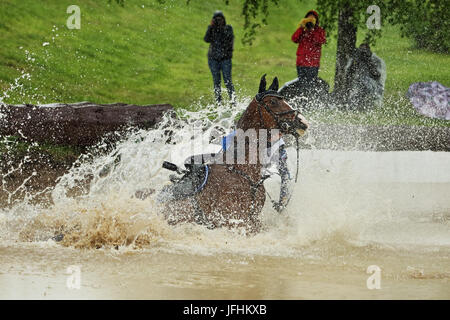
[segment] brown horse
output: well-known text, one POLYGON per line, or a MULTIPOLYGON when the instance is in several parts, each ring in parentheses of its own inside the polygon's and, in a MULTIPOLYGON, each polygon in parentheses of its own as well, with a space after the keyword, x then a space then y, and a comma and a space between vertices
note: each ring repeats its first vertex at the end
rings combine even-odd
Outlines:
POLYGON ((253 233, 260 231, 261 223, 259 216, 265 202, 265 189, 263 183, 264 179, 261 175, 262 162, 259 156, 259 149, 267 147, 260 144, 260 129, 277 129, 284 134, 291 134, 298 137, 303 134, 308 127, 305 119, 296 111, 291 108, 278 93, 278 81, 276 77, 271 86, 266 90, 265 74, 261 79, 259 92, 249 105, 238 122, 235 128, 240 129, 235 137, 234 143, 239 139, 239 135, 253 128, 256 135, 247 135, 241 141, 245 141, 245 160, 236 164, 236 149, 217 154, 224 157, 221 159, 233 159, 232 164, 225 160, 223 164, 215 163, 207 163, 207 181, 205 178, 201 191, 182 198, 165 202, 164 215, 170 224, 175 224, 183 222, 194 222, 205 225, 209 228, 228 227, 244 227, 248 232, 253 233), (254 149, 249 146, 256 146, 256 157, 254 149), (234 151, 233 155, 227 154, 234 151))

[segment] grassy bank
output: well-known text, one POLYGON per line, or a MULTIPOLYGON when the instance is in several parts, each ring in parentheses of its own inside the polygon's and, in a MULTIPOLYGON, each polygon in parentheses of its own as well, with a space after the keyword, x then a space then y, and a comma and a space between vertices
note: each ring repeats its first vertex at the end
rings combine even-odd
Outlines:
MULTIPOLYGON (((124 8, 106 0, 87 0, 79 1, 81 12, 81 30, 70 30, 66 27, 67 7, 75 3, 71 0, 49 0, 45 1, 25 0, 2 0, 0 4, 0 34, 2 46, 0 52, 0 89, 5 103, 39 103, 90 101, 98 103, 124 102, 137 104, 170 103, 177 107, 188 107, 197 102, 212 102, 212 81, 206 58, 208 46, 202 39, 214 9, 223 9, 229 23, 233 25, 236 37, 233 64, 233 79, 240 95, 255 95, 261 74, 267 73, 271 77, 278 75, 282 84, 296 77, 295 62, 296 45, 289 40, 298 22, 307 10, 314 7, 314 1, 283 0, 271 10, 267 26, 259 29, 256 40, 252 46, 244 46, 241 42, 243 34, 243 21, 241 1, 231 1, 227 7, 222 0, 204 1, 191 1, 188 6, 185 1, 127 0, 124 8)), ((385 107, 370 114, 333 112, 317 116, 324 121, 385 124, 404 124, 450 126, 449 122, 428 119, 416 113, 403 97, 409 85, 414 82, 435 80, 450 86, 450 74, 445 66, 450 65, 450 56, 412 49, 410 41, 400 37, 397 27, 383 25, 383 36, 373 49, 386 63, 388 72, 385 107)), ((336 39, 329 37, 327 45, 323 49, 320 76, 332 85, 335 66, 336 39)))

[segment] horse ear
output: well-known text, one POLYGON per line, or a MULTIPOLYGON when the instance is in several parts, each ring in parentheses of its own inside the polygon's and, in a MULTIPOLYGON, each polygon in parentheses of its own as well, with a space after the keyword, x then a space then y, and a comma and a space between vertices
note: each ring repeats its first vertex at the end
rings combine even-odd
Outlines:
POLYGON ((279 87, 279 84, 278 79, 276 76, 273 81, 268 90, 278 91, 279 87))
POLYGON ((260 82, 259 89, 258 93, 261 93, 266 91, 266 74, 264 74, 261 78, 260 82))

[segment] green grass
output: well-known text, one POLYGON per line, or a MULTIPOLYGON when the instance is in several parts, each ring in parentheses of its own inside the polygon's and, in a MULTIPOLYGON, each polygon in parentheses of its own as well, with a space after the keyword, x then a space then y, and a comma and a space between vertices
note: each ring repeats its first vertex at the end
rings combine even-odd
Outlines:
MULTIPOLYGON (((223 10, 228 22, 233 25, 236 37, 233 64, 233 80, 240 95, 252 95, 256 93, 261 75, 267 73, 270 78, 278 76, 282 84, 296 77, 295 60, 296 45, 290 41, 291 35, 306 11, 315 6, 313 1, 281 0, 279 7, 272 7, 267 25, 258 30, 257 38, 252 46, 244 46, 241 42, 243 32, 242 1, 231 1, 227 7, 222 0, 204 1, 192 0, 188 6, 185 1, 127 0, 124 8, 106 0, 88 0, 78 1, 81 11, 81 30, 69 30, 66 26, 67 15, 66 8, 75 2, 71 0, 2 0, 0 4, 0 90, 5 92, 23 72, 30 74, 30 79, 19 80, 20 86, 3 94, 4 103, 38 103, 91 101, 98 103, 122 102, 138 104, 170 103, 176 107, 190 107, 198 101, 212 102, 212 81, 206 58, 208 46, 202 39, 214 10, 219 9, 223 10), (49 42, 49 46, 43 46, 43 42, 49 42)), ((397 27, 384 25, 382 37, 373 49, 386 63, 388 72, 385 95, 386 99, 385 107, 372 113, 342 112, 330 112, 316 116, 324 122, 381 123, 450 126, 449 121, 432 120, 417 114, 403 97, 412 82, 437 80, 445 85, 450 86, 449 55, 432 53, 411 48, 411 41, 400 37, 397 27)), ((323 48, 320 76, 332 85, 335 67, 336 41, 333 37, 328 37, 328 43, 323 48)))

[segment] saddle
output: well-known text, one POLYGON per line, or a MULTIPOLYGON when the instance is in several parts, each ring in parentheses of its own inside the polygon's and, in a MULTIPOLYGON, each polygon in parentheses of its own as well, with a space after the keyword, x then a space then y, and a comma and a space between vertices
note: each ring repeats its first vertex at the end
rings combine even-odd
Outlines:
POLYGON ((207 182, 210 169, 207 164, 185 164, 186 170, 179 170, 176 166, 172 164, 172 166, 167 165, 163 166, 164 168, 184 174, 179 178, 171 178, 172 184, 164 187, 161 193, 160 198, 161 200, 166 201, 179 200, 194 196, 194 195, 202 190, 205 186, 207 182))

